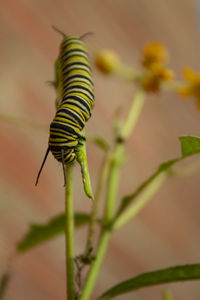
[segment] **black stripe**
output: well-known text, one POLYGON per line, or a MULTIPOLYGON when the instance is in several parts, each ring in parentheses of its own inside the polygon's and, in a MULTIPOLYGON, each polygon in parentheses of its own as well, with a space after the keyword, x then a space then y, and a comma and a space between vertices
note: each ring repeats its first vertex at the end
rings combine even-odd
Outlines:
POLYGON ((62 148, 67 151, 68 149, 69 151, 69 152, 75 148, 77 146, 72 147, 64 146, 59 147, 59 145, 57 146, 50 146, 50 150, 55 152, 57 152, 53 154, 58 155, 59 155, 59 153, 61 149, 62 148))
MULTIPOLYGON (((50 148, 52 151, 52 147, 53 148, 56 147, 54 148, 59 147, 59 144, 63 144, 62 143, 66 144, 69 142, 59 142, 53 141, 52 143, 51 141, 48 143, 55 144, 55 146, 52 146, 51 144, 50 148)), ((66 147, 66 149, 72 149, 76 147, 77 146, 69 146, 65 145, 67 146, 60 146, 61 147, 63 148, 66 147)))
POLYGON ((67 54, 67 57, 63 58, 65 57, 62 57, 62 61, 64 62, 68 62, 66 61, 72 57, 79 57, 84 58, 87 62, 88 60, 89 59, 85 56, 80 54, 72 54, 68 56, 67 54))
POLYGON ((75 66, 76 65, 83 66, 87 67, 90 71, 91 73, 91 66, 90 68, 89 64, 79 61, 74 61, 76 62, 71 62, 65 65, 63 69, 61 70, 64 72, 69 68, 75 66))
POLYGON ((72 49, 68 49, 70 50, 66 49, 66 53, 63 53, 62 58, 66 58, 64 57, 67 56, 69 54, 76 52, 81 52, 85 54, 87 57, 88 55, 87 51, 84 50, 79 48, 74 48, 72 49))
MULTIPOLYGON (((94 101, 94 97, 90 97, 84 90, 78 91, 80 90, 73 90, 75 91, 71 91, 71 93, 77 93, 81 94, 85 96, 91 101, 93 102, 94 101)), ((64 97, 68 95, 68 90, 65 94, 64 92, 64 97)))
MULTIPOLYGON (((56 138, 62 139, 66 139, 66 137, 69 138, 67 137, 72 135, 67 134, 65 133, 67 132, 63 133, 64 137, 57 134, 60 132, 55 133, 57 132, 53 132, 50 136, 51 139, 55 139, 53 138, 58 139, 56 138)), ((66 142, 69 142, 70 143, 75 141, 77 139, 71 139, 66 142)))
POLYGON ((93 84, 92 86, 90 82, 81 78, 77 78, 77 75, 73 80, 73 78, 65 80, 63 83, 63 87, 65 88, 70 85, 78 83, 82 84, 82 83, 88 86, 88 89, 89 87, 92 91, 94 87, 93 84))
POLYGON ((65 71, 63 75, 66 76, 72 71, 78 71, 82 70, 88 73, 89 76, 91 76, 91 72, 89 72, 89 70, 84 69, 86 68, 77 67, 75 67, 69 70, 65 71))
POLYGON ((62 108, 58 110, 56 115, 59 117, 59 113, 62 112, 66 115, 63 115, 62 117, 67 119, 68 116, 71 116, 74 120, 78 122, 78 124, 82 127, 84 127, 84 123, 81 119, 81 116, 77 116, 76 113, 77 112, 74 112, 70 109, 66 108, 62 108))
POLYGON ((93 83, 91 79, 85 75, 79 74, 74 74, 76 75, 72 75, 68 77, 68 78, 63 81, 64 86, 68 81, 70 81, 72 79, 77 79, 78 82, 79 80, 79 78, 85 79, 85 80, 89 81, 89 82, 93 87, 93 83))
MULTIPOLYGON (((66 129, 64 130, 60 128, 56 127, 57 128, 51 128, 50 133, 52 134, 50 135, 55 135, 60 133, 65 135, 66 133, 66 129)), ((67 135, 73 139, 74 140, 76 140, 77 136, 74 136, 74 134, 69 132, 68 130, 67 135)))
POLYGON ((63 124, 58 123, 55 121, 53 121, 50 125, 50 132, 52 127, 54 129, 60 128, 58 129, 63 129, 65 131, 73 134, 79 137, 80 137, 82 136, 71 127, 67 125, 62 123, 63 124))
POLYGON ((74 129, 75 131, 78 130, 79 132, 80 128, 80 127, 78 123, 68 115, 68 119, 67 116, 63 116, 59 115, 61 116, 58 115, 57 117, 60 117, 64 119, 65 120, 59 121, 61 120, 56 120, 55 118, 54 122, 60 123, 61 122, 64 124, 66 124, 70 127, 74 129), (73 123, 74 124, 70 124, 72 123, 67 121, 72 121, 73 123))
POLYGON ((68 46, 71 45, 80 45, 84 47, 84 45, 82 41, 81 41, 77 38, 71 38, 69 39, 68 37, 68 40, 64 40, 62 44, 62 46, 63 48, 68 46))
POLYGON ((89 118, 90 116, 91 118, 91 112, 87 110, 85 106, 83 107, 79 105, 79 103, 70 102, 74 100, 69 101, 71 100, 68 100, 67 104, 70 104, 78 108, 82 113, 85 120, 86 122, 89 118), (86 114, 87 116, 84 115, 86 114))
POLYGON ((74 84, 64 87, 64 93, 69 91, 75 88, 75 89, 78 88, 76 89, 81 89, 82 91, 82 89, 88 92, 91 96, 92 97, 94 98, 94 96, 93 92, 90 90, 91 89, 84 86, 76 84, 72 85, 74 84))
POLYGON ((79 36, 69 36, 63 40, 63 43, 66 43, 72 41, 77 41, 81 43, 84 43, 77 37, 79 36))
POLYGON ((89 113, 91 113, 91 109, 89 105, 86 101, 87 100, 84 100, 78 96, 72 95, 68 95, 70 96, 67 96, 63 98, 63 104, 64 102, 64 101, 69 99, 69 100, 71 99, 81 103, 85 108, 86 106, 86 108, 89 113))

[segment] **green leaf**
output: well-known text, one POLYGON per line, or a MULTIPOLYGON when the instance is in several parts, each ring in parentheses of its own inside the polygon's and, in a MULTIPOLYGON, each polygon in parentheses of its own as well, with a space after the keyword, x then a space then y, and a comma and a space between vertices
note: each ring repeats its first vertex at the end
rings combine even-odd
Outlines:
MULTIPOLYGON (((34 224, 30 225, 30 227, 28 231, 22 239, 22 240, 18 242, 17 247, 18 252, 23 252, 28 250, 33 247, 38 245, 48 240, 53 238, 58 235, 64 232, 65 228, 65 214, 61 214, 51 219, 48 223, 44 224, 34 224)), ((76 213, 74 217, 75 227, 77 228, 89 222, 90 218, 90 215, 82 213, 76 213)))
POLYGON ((179 139, 181 143, 182 158, 183 157, 184 157, 195 154, 200 153, 200 139, 199 137, 189 136, 181 136, 183 137, 179 137, 179 139))
POLYGON ((5 293, 7 289, 8 284, 10 280, 10 275, 11 274, 7 273, 3 275, 0 280, 0 300, 2 300, 5 295, 5 293))
MULTIPOLYGON (((87 159, 86 143, 83 139, 80 144, 76 147, 76 159, 79 164, 81 168, 81 172, 83 185, 85 193, 90 199, 94 199, 91 182, 87 159)), ((80 132, 84 135, 85 135, 85 131, 80 132)))
POLYGON ((200 138, 196 137, 188 136, 184 136, 186 137, 179 137, 179 139, 181 143, 182 156, 181 157, 170 160, 163 163, 158 167, 156 172, 151 175, 153 176, 151 176, 138 187, 134 193, 128 195, 123 197, 119 208, 116 216, 118 217, 137 196, 163 171, 167 171, 176 163, 191 155, 197 154, 200 153, 200 138))
POLYGON ((167 268, 150 272, 143 273, 139 275, 128 280, 122 282, 116 285, 101 295, 97 300, 107 300, 120 295, 142 288, 171 282, 182 281, 192 280, 196 279, 200 279, 200 264, 194 264, 190 265, 184 265, 167 268))

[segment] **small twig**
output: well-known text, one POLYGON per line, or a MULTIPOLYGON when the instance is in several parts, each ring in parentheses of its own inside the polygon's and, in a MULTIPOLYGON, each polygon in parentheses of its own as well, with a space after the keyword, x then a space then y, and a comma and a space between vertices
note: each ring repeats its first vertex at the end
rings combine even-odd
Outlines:
POLYGON ((85 266, 80 259, 80 256, 76 256, 74 260, 76 268, 75 282, 77 287, 75 294, 75 299, 77 299, 81 296, 80 295, 82 284, 82 272, 85 266))

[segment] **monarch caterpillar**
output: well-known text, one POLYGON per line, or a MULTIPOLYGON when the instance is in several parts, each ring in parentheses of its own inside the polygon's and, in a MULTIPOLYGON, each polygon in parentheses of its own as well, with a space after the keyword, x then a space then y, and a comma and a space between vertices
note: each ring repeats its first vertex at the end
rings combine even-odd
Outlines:
POLYGON ((87 51, 83 42, 82 39, 87 33, 80 37, 72 36, 68 36, 54 26, 52 26, 54 30, 60 33, 63 37, 60 48, 59 58, 56 62, 56 81, 53 83, 59 94, 59 100, 57 105, 58 107, 54 118, 50 125, 48 147, 40 169, 38 173, 35 185, 37 185, 40 175, 50 150, 53 155, 58 161, 62 163, 64 175, 64 186, 66 182, 65 164, 75 161, 77 148, 85 138, 81 133, 85 125, 86 121, 90 118, 92 109, 94 105, 94 88, 92 80, 91 68, 89 64, 87 51))

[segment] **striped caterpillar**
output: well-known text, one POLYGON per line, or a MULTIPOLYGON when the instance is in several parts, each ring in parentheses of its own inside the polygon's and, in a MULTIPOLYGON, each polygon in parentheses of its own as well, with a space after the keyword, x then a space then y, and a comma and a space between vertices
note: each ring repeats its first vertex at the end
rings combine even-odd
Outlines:
POLYGON ((84 44, 82 40, 88 32, 80 37, 72 36, 68 36, 55 27, 52 27, 64 37, 61 43, 59 57, 56 63, 57 67, 56 76, 56 81, 53 83, 59 95, 58 107, 54 118, 50 125, 48 147, 43 161, 36 180, 36 186, 50 150, 53 155, 58 161, 62 163, 64 175, 64 183, 66 184, 65 164, 70 163, 75 160, 77 148, 85 138, 81 133, 87 121, 91 115, 91 111, 94 105, 94 88, 92 80, 91 68, 88 59, 88 55, 84 44))

